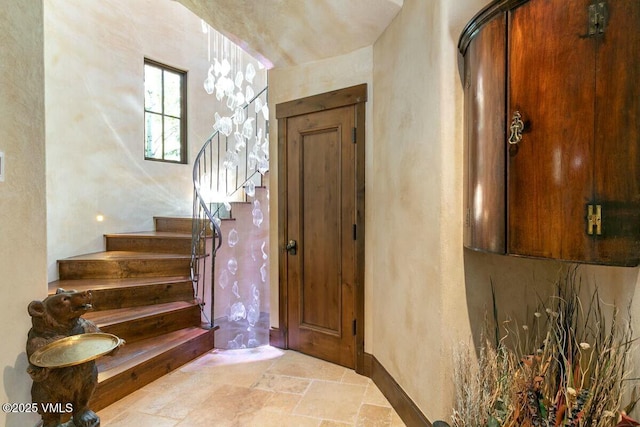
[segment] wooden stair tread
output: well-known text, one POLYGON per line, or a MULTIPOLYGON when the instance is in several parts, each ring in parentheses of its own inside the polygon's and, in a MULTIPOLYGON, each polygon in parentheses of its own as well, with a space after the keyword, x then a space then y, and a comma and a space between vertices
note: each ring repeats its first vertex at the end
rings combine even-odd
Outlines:
POLYGON ((122 323, 150 316, 164 314, 183 309, 190 309, 198 304, 193 301, 189 302, 185 301, 174 301, 176 302, 165 303, 146 306, 132 307, 89 312, 84 315, 85 318, 94 322, 100 327, 104 327, 115 324, 122 323))
POLYGON ((139 259, 143 260, 162 259, 191 259, 191 254, 171 254, 152 252, 119 251, 101 251, 103 252, 98 252, 75 256, 61 260, 58 262, 73 261, 97 261, 101 260, 108 261, 131 260, 139 259))
POLYGON ((172 277, 156 277, 100 279, 79 279, 57 280, 49 283, 48 287, 50 295, 55 293, 58 288, 62 288, 68 290, 72 289, 80 291, 93 290, 101 290, 105 289, 122 288, 151 285, 162 284, 181 283, 187 281, 191 281, 190 277, 186 276, 174 276, 172 277))
POLYGON ((191 240, 193 234, 187 233, 172 232, 162 231, 146 231, 142 232, 116 233, 105 234, 104 236, 110 238, 126 238, 130 237, 141 238, 155 238, 178 239, 186 239, 191 240))
POLYGON ((190 340, 208 333, 213 333, 213 331, 194 326, 165 334, 161 336, 138 341, 130 344, 125 344, 114 357, 106 356, 98 359, 97 364, 99 372, 98 379, 99 383, 105 381, 134 367, 154 358, 163 353, 177 347, 190 340))

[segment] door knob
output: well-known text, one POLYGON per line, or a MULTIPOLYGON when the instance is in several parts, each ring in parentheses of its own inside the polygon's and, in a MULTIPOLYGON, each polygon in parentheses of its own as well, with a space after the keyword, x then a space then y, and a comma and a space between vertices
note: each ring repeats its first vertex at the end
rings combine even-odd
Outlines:
POLYGON ((297 243, 295 240, 291 240, 287 243, 286 248, 287 252, 291 255, 296 255, 297 251, 297 243))

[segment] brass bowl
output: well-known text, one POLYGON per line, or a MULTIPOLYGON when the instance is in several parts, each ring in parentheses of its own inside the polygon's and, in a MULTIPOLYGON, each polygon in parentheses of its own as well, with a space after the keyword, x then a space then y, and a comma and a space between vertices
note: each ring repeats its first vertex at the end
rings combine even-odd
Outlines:
POLYGON ((93 360, 110 352, 125 342, 125 341, 114 335, 106 333, 85 333, 83 334, 69 336, 52 342, 40 348, 33 353, 30 358, 30 363, 36 366, 48 368, 61 368, 81 364, 93 360))

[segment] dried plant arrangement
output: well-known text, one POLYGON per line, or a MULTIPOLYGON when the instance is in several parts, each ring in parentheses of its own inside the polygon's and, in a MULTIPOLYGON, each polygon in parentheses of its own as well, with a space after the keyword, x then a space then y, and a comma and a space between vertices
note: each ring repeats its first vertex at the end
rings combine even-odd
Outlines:
MULTIPOLYGON (((500 328, 496 327, 493 341, 486 332, 477 351, 462 344, 455 353, 454 368, 456 399, 452 420, 453 427, 627 427, 640 425, 628 415, 638 400, 634 387, 630 403, 624 407, 622 402, 624 389, 631 386, 630 359, 633 342, 630 315, 622 322, 618 307, 603 304, 596 289, 584 303, 581 299, 580 281, 576 269, 572 269, 556 283, 556 294, 540 303, 528 324, 518 326, 510 321, 503 322, 500 328)), ((494 322, 499 321, 494 297, 494 322)))

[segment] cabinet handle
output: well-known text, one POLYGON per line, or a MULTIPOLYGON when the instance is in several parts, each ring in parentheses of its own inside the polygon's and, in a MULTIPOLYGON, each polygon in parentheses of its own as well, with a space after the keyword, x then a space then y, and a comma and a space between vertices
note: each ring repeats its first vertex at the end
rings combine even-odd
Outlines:
POLYGON ((524 129, 524 124, 522 120, 521 114, 519 111, 515 111, 510 127, 510 132, 511 130, 510 136, 508 140, 509 144, 514 145, 518 144, 522 139, 522 132, 524 129))

